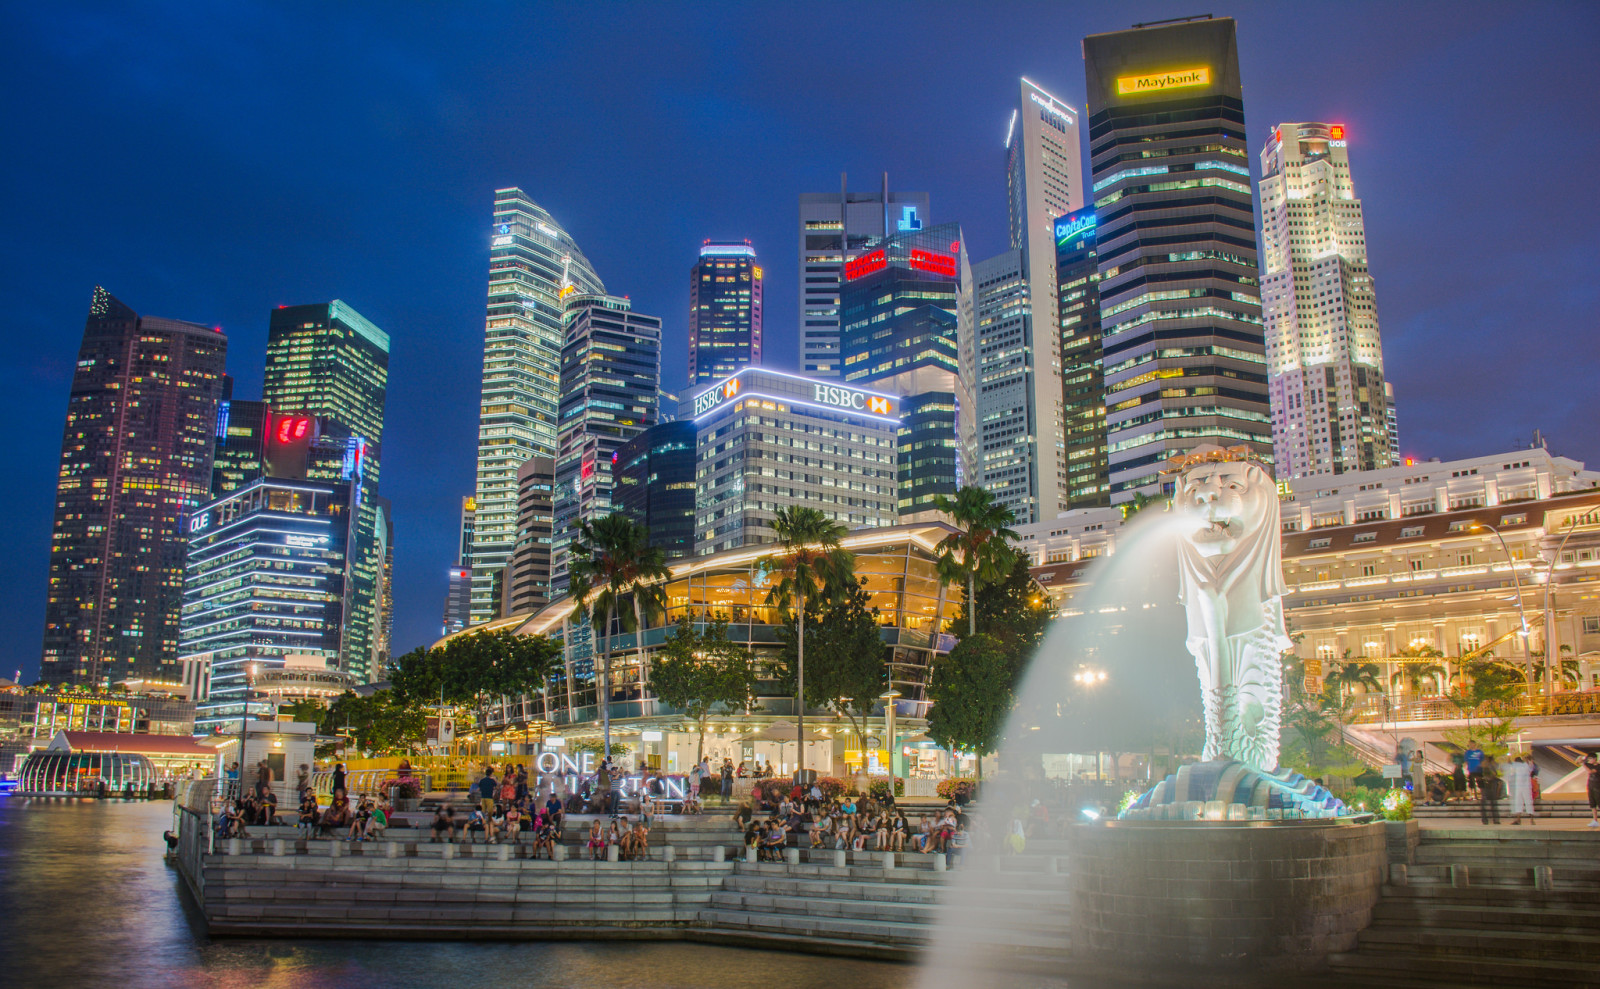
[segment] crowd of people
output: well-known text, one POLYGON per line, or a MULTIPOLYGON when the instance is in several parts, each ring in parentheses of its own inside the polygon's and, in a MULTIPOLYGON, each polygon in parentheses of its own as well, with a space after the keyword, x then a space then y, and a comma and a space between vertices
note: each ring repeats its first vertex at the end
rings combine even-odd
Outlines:
POLYGON ((742 831, 746 848, 754 848, 760 861, 780 861, 784 849, 790 847, 829 850, 912 852, 945 855, 951 864, 958 864, 976 837, 981 837, 982 823, 954 801, 934 813, 921 815, 914 825, 890 797, 881 801, 849 795, 827 798, 815 783, 809 789, 797 785, 774 801, 758 787, 750 802, 741 803, 733 816, 736 826, 742 831))

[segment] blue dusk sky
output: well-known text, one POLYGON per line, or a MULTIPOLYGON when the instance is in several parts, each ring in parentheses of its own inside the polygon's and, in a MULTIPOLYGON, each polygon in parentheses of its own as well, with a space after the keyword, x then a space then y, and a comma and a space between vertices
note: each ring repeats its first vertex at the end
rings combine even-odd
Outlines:
POLYGON ((69 385, 93 285, 101 284, 138 312, 224 326, 238 398, 258 398, 269 312, 275 305, 345 299, 392 336, 383 487, 396 515, 396 653, 437 636, 461 497, 472 492, 491 200, 495 187, 521 186, 570 230, 610 289, 664 320, 664 385, 683 385, 689 272, 702 239, 751 239, 766 271, 766 363, 796 367, 796 197, 802 192, 878 186, 930 192, 933 222, 960 221, 976 259, 1007 247, 1003 138, 1022 75, 1079 108, 1084 105, 1082 36, 1205 11, 1236 18, 1252 161, 1275 123, 1317 119, 1346 125, 1356 191, 1364 201, 1387 373, 1397 390, 1403 453, 1443 459, 1513 450, 1540 428, 1556 453, 1600 463, 1595 417, 1600 209, 1593 174, 1600 157, 1600 5, 1586 3, 1341 3, 492 3, 5 3, 0 21, 0 93, 4 93, 3 226, 6 380, 0 407, 15 445, 0 503, 8 522, 0 552, 0 675, 38 672, 55 473, 69 385))

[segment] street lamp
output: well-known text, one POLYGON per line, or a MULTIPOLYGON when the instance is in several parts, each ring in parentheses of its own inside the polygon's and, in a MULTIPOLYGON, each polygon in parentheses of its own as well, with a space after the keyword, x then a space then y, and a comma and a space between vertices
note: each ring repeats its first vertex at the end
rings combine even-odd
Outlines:
POLYGON ((900 692, 892 688, 880 696, 885 702, 885 731, 886 751, 888 755, 889 791, 891 798, 893 794, 894 779, 896 775, 894 766, 897 747, 897 740, 895 736, 895 699, 901 696, 900 692))
MULTIPOLYGON (((1106 671, 1093 669, 1088 667, 1081 667, 1073 676, 1074 681, 1087 688, 1092 688, 1106 681, 1107 677, 1106 671)), ((1103 782, 1104 776, 1102 761, 1102 752, 1097 748, 1096 760, 1097 779, 1103 782)))
POLYGON ((1567 542, 1575 532, 1579 516, 1574 514, 1567 522, 1567 532, 1547 561, 1544 584, 1544 641, 1546 660, 1545 668, 1546 686, 1546 714, 1553 714, 1553 696, 1556 680, 1555 666, 1560 661, 1555 624, 1553 599, 1554 569, 1567 542))
POLYGON ((1468 531, 1485 529, 1494 533, 1502 549, 1512 573, 1521 627, 1519 633, 1524 654, 1525 681, 1531 695, 1532 679, 1531 657, 1528 648, 1528 639, 1530 632, 1523 604, 1523 595, 1516 561, 1511 554, 1498 528, 1486 522, 1476 522, 1468 527, 1468 531))

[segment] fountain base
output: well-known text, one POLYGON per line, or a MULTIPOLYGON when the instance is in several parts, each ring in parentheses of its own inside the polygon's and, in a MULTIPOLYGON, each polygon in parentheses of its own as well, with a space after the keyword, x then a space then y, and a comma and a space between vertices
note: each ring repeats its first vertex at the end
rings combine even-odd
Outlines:
POLYGON ((1235 760, 1220 759, 1183 766, 1136 800, 1118 816, 1125 820, 1174 821, 1250 821, 1320 819, 1338 818, 1348 813, 1342 802, 1324 788, 1291 769, 1262 771, 1235 760))
POLYGON ((1330 953, 1352 949, 1379 898, 1386 859, 1384 825, 1345 818, 1249 821, 1121 820, 1073 829, 1071 875, 1074 962, 1105 981, 1128 981, 1143 985, 1282 985, 1287 977, 1321 970, 1330 953))

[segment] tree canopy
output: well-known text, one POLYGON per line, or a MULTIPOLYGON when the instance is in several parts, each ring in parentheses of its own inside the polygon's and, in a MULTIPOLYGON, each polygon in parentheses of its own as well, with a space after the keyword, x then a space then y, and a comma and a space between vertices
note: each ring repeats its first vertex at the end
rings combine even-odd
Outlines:
POLYGON ((688 614, 680 619, 674 633, 653 657, 650 673, 650 684, 655 695, 665 704, 682 710, 696 723, 699 734, 697 761, 702 758, 706 721, 717 708, 730 711, 746 706, 755 689, 755 666, 751 651, 745 646, 728 639, 728 617, 720 613, 701 626, 688 614))
MULTIPOLYGON (((1018 536, 1009 527, 1015 519, 1011 509, 993 501, 991 491, 976 485, 967 485, 958 490, 954 499, 939 494, 934 500, 934 507, 947 514, 958 531, 947 535, 938 545, 938 565, 941 582, 965 584, 967 601, 973 600, 979 588, 1003 579, 1011 570, 1018 553, 1012 547, 1018 536)), ((978 634, 976 619, 968 609, 968 635, 978 634)))
MULTIPOLYGON (((865 731, 865 719, 888 688, 889 680, 886 651, 863 581, 853 581, 835 601, 808 602, 804 638, 806 668, 805 701, 811 706, 831 708, 849 719, 859 734, 865 731)), ((798 622, 792 617, 777 633, 784 644, 782 679, 792 687, 799 654, 798 622)))
POLYGON ((980 632, 963 640, 948 654, 935 660, 930 675, 928 694, 933 703, 929 713, 927 734, 937 743, 952 751, 969 751, 981 757, 996 750, 1012 705, 1010 660, 1001 642, 980 632))

